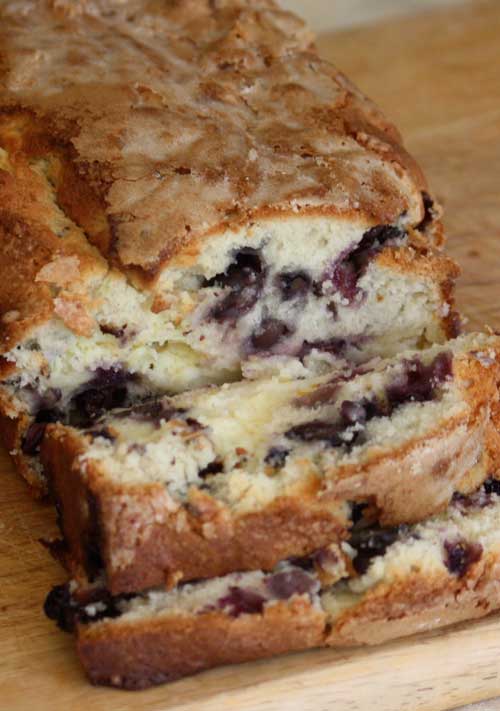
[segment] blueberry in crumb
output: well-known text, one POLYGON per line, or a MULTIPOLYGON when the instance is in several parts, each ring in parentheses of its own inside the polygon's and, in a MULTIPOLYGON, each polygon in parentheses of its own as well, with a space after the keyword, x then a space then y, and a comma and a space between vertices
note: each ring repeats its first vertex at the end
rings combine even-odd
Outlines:
POLYGON ((270 576, 266 580, 266 586, 273 597, 280 599, 287 599, 296 594, 300 595, 314 592, 318 585, 317 580, 302 569, 293 569, 276 573, 270 576))
POLYGON ((250 352, 263 351, 269 351, 281 341, 291 335, 294 331, 286 324, 278 319, 268 318, 263 320, 250 337, 250 352))
POLYGON ((205 479, 209 476, 217 474, 223 472, 223 463, 219 460, 215 460, 210 463, 205 467, 199 471, 198 475, 201 479, 205 479))
POLYGON ((217 275, 203 284, 204 288, 217 287, 228 291, 212 308, 208 317, 219 322, 229 321, 233 322, 251 310, 256 303, 262 290, 266 274, 259 251, 251 248, 246 248, 237 253, 234 261, 224 273, 217 275))
POLYGON ((359 293, 358 282, 365 272, 369 263, 381 250, 386 245, 397 245, 405 235, 404 231, 397 226, 385 225, 378 225, 366 231, 358 244, 343 251, 325 273, 321 282, 315 284, 315 293, 324 293, 329 291, 338 292, 348 305, 355 303, 359 293))
POLYGON ((379 528, 377 527, 368 529, 354 530, 348 543, 356 550, 356 555, 353 560, 353 564, 354 568, 359 575, 363 575, 367 571, 370 564, 373 559, 379 556, 384 555, 388 547, 401 537, 408 529, 404 526, 389 528, 379 528))
POLYGON ((387 388, 387 398, 393 408, 410 401, 424 402, 432 400, 438 387, 444 383, 452 374, 452 356, 450 352, 442 352, 436 356, 429 365, 424 365, 420 359, 416 358, 404 361, 402 371, 387 388))
POLYGON ((290 300, 305 296, 311 287, 311 278, 304 272, 299 271, 297 272, 283 272, 277 275, 276 280, 279 289, 280 289, 283 300, 290 300))
POLYGON ((253 614, 262 612, 264 604, 267 600, 263 596, 250 589, 246 589, 235 586, 230 586, 228 594, 218 600, 217 607, 223 610, 232 616, 237 617, 243 614, 253 614))
POLYGON ((446 566, 450 573, 459 577, 463 577, 474 563, 480 560, 483 550, 481 544, 477 543, 471 543, 462 538, 458 540, 450 541, 448 540, 444 542, 445 559, 444 560, 446 566))
POLYGON ((329 421, 316 419, 290 428, 284 435, 291 439, 306 442, 324 441, 333 447, 345 446, 349 448, 357 444, 361 443, 364 425, 373 418, 387 414, 386 406, 375 397, 371 399, 363 398, 358 401, 342 401, 340 408, 340 418, 334 421, 329 421), (359 425, 358 429, 353 429, 354 425, 359 425))
POLYGON ((500 496, 500 479, 493 478, 489 478, 484 482, 483 487, 486 494, 491 495, 496 495, 500 496))
POLYGON ((297 425, 285 432, 285 436, 290 439, 308 443, 310 442, 323 441, 327 442, 332 446, 339 446, 343 443, 340 437, 340 429, 337 423, 318 420, 312 420, 312 421, 297 425))
POLYGON ((70 406, 70 423, 82 427, 89 426, 107 411, 115 408, 122 407, 126 404, 128 393, 128 383, 135 378, 124 369, 119 367, 111 368, 97 368, 92 379, 82 386, 72 399, 70 406))
POLYGON ((126 325, 122 327, 118 327, 106 324, 101 324, 99 327, 101 332, 107 335, 111 335, 119 340, 125 340, 126 325))
POLYGON ((274 468, 278 469, 284 466, 289 453, 288 449, 281 447, 271 447, 268 452, 264 460, 265 463, 274 468))

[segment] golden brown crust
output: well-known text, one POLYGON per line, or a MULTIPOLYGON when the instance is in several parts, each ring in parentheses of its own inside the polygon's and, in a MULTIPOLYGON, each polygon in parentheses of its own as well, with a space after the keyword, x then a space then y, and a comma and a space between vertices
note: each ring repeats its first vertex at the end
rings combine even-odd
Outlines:
POLYGON ((189 615, 161 617, 138 624, 132 623, 118 626, 104 622, 94 625, 79 625, 78 632, 77 651, 87 674, 93 683, 117 686, 129 689, 138 689, 172 680, 216 666, 253 660, 287 652, 321 646, 323 639, 325 615, 304 599, 297 598, 287 602, 280 602, 265 608, 262 614, 231 617, 221 612, 211 612, 199 617, 189 615))
POLYGON ((2 306, 2 315, 0 319, 0 341, 2 345, 2 352, 8 352, 27 331, 49 319, 53 309, 49 286, 34 282, 36 274, 51 253, 43 248, 44 232, 33 225, 29 226, 9 213, 3 211, 0 215, 0 239, 2 243, 2 277, 0 281, 0 302, 2 306))
POLYGON ((191 580, 200 577, 211 578, 237 570, 272 569, 278 561, 293 556, 302 556, 347 536, 346 522, 340 506, 336 503, 327 507, 316 505, 314 501, 299 501, 289 498, 282 498, 257 513, 229 517, 224 510, 214 516, 204 516, 190 503, 189 510, 171 516, 163 523, 150 526, 146 537, 131 548, 128 539, 128 525, 139 507, 143 511, 158 504, 154 493, 149 503, 140 495, 131 512, 127 510, 130 497, 114 497, 109 503, 115 508, 121 505, 120 518, 106 518, 106 511, 101 514, 114 535, 107 537, 104 556, 107 569, 113 571, 108 584, 114 589, 131 591, 163 583, 172 584, 180 579, 191 580), (131 560, 123 569, 114 560, 124 554, 131 560))
MULTIPOLYGON (((103 276, 108 268, 105 261, 87 241, 81 229, 63 213, 57 187, 67 162, 64 151, 52 140, 41 135, 34 116, 25 112, 5 113, 0 112, 0 148, 4 148, 7 157, 3 160, 0 150, 0 235, 2 246, 0 261, 0 352, 7 352, 35 327, 49 320, 59 304, 59 315, 64 317, 64 303, 69 300, 85 309, 87 278, 103 276)), ((81 182, 71 177, 71 189, 79 195, 79 202, 95 212, 93 204, 82 191, 81 182)), ((70 328, 75 326, 74 319, 65 317, 65 321, 70 328)))
POLYGON ((270 208, 288 214, 299 208, 304 214, 319 207, 336 214, 356 212, 375 224, 395 222, 405 212, 410 224, 417 225, 424 215, 420 192, 426 187, 420 169, 401 146, 399 134, 380 112, 333 67, 318 57, 311 45, 312 36, 298 19, 267 0, 183 3, 130 0, 125 4, 110 0, 68 3, 27 0, 3 3, 0 12, 0 106, 6 114, 22 117, 17 126, 0 129, 0 144, 9 151, 14 147, 30 155, 58 157, 59 168, 52 177, 58 202, 107 258, 126 268, 152 274, 195 241, 221 227, 256 218, 270 208))

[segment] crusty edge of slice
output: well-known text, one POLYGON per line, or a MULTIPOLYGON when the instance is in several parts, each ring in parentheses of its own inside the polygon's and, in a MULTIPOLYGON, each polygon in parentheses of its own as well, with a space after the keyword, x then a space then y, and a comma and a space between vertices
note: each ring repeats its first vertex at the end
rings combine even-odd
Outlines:
POLYGON ((92 682, 130 689, 139 689, 177 679, 215 666, 254 660, 288 652, 322 646, 324 639, 325 613, 303 596, 266 606, 261 614, 246 614, 235 618, 218 611, 195 615, 159 616, 153 619, 116 625, 105 621, 94 625, 79 625, 77 632, 77 651, 86 672, 92 682))
POLYGON ((303 596, 269 605, 260 613, 232 617, 219 611, 181 614, 161 614, 137 620, 105 620, 92 624, 79 624, 77 630, 77 652, 92 683, 138 689, 173 680, 217 666, 244 662, 272 656, 277 654, 325 646, 373 645, 485 616, 500 609, 500 550, 490 550, 482 560, 472 566, 464 577, 457 577, 442 571, 430 577, 414 574, 392 584, 381 584, 364 594, 359 602, 332 621, 326 611, 320 609, 303 596))

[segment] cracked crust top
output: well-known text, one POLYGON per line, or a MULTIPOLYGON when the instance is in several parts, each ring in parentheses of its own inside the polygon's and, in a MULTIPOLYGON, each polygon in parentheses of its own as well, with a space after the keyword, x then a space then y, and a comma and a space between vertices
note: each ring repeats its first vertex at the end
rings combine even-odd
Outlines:
POLYGON ((426 187, 419 168, 401 146, 399 134, 377 109, 331 65, 318 57, 312 45, 313 37, 300 20, 268 0, 19 0, 5 2, 0 10, 0 112, 19 117, 15 127, 0 129, 0 146, 36 157, 48 150, 62 162, 52 180, 58 201, 104 255, 120 267, 153 279, 177 254, 196 252, 201 239, 213 231, 270 214, 359 213, 378 224, 394 222, 404 215, 409 224, 418 225, 424 214, 421 192, 426 187))

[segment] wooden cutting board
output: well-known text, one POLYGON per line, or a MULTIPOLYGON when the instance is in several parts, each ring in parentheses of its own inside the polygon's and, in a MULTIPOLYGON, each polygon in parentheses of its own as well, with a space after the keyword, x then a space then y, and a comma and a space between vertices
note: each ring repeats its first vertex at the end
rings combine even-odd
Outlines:
MULTIPOLYGON (((0 453, 2 480, 0 491, 0 711, 132 711, 224 711, 231 708, 240 711, 365 711, 374 707, 384 711, 437 711, 500 694, 500 616, 370 650, 343 652, 323 650, 209 672, 171 685, 136 694, 88 686, 74 654, 71 638, 56 630, 42 615, 41 609, 46 591, 65 577, 36 539, 56 533, 51 507, 31 501, 24 485, 13 473, 6 454, 0 453)), ((319 48, 373 97, 398 124, 412 153, 420 160, 438 197, 445 204, 450 251, 464 267, 458 298, 473 327, 489 324, 500 329, 500 0, 492 0, 375 27, 369 27, 321 38, 319 48)), ((325 11, 329 9, 331 0, 325 0, 325 11)))

